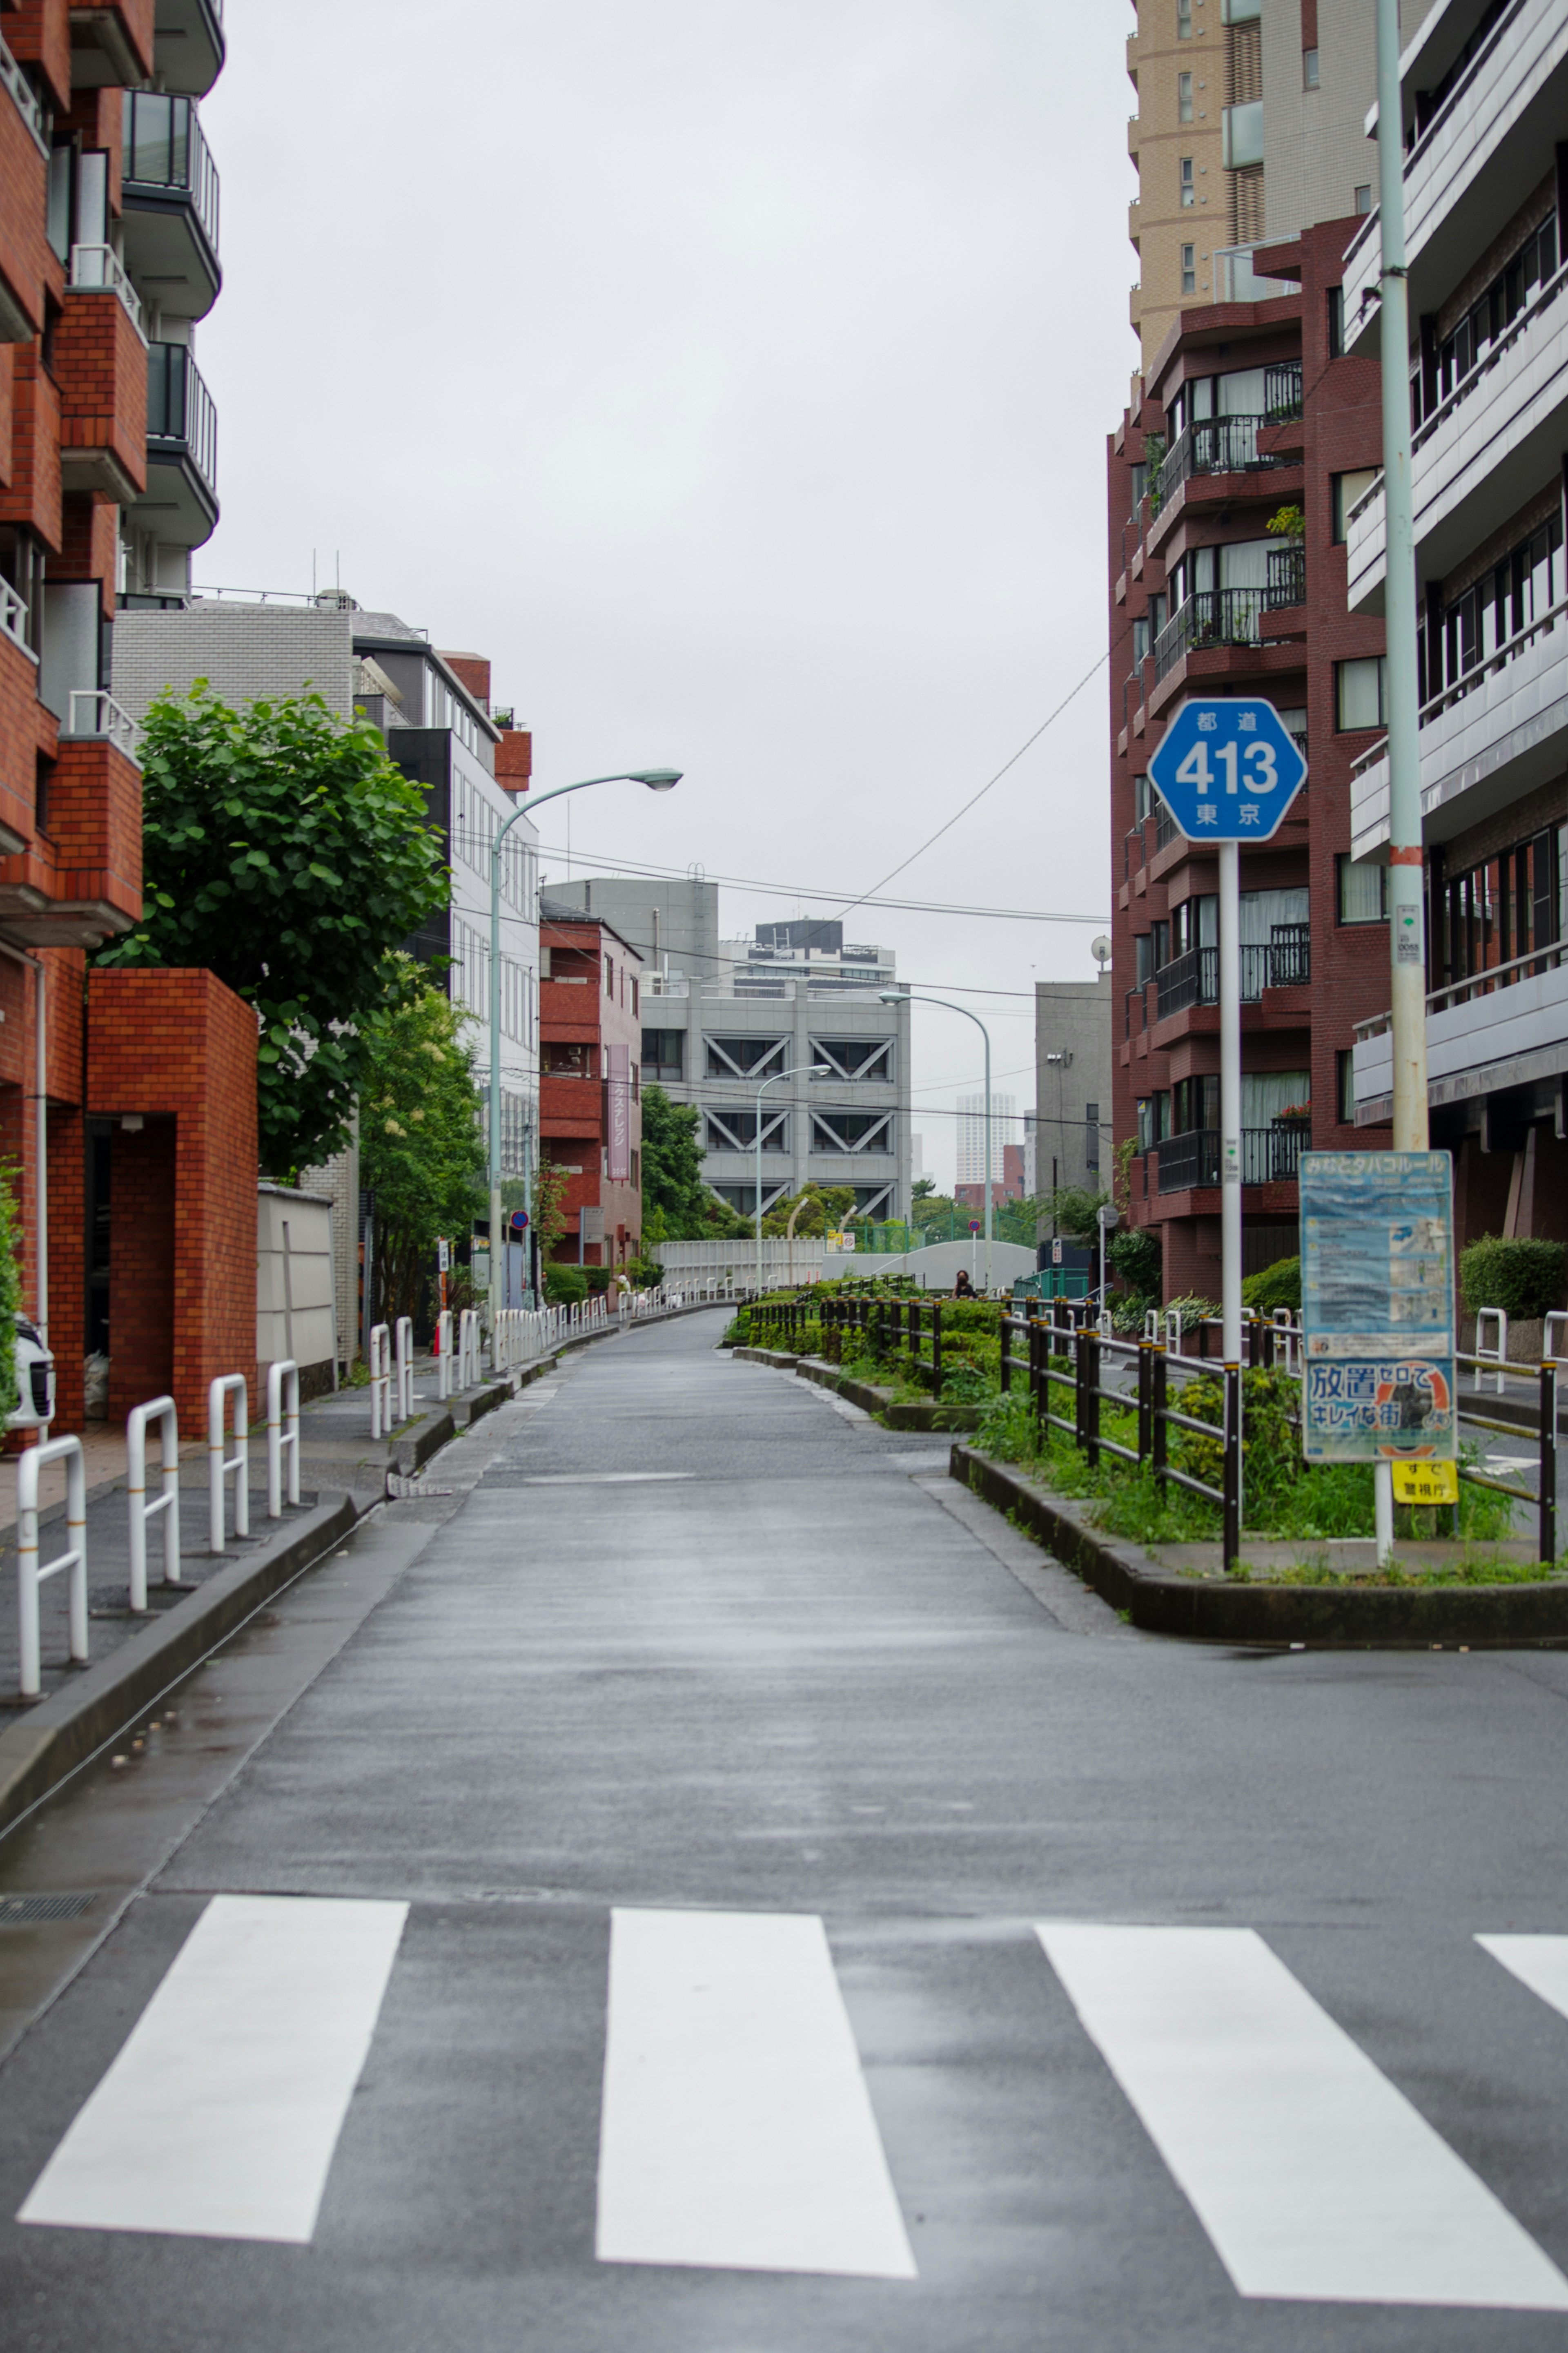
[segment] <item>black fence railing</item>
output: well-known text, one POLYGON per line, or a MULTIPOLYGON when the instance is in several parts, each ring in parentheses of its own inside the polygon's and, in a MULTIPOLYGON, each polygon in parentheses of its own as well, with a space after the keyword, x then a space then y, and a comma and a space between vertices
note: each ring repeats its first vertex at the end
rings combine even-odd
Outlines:
POLYGON ((1270 454, 1259 454, 1257 438, 1258 428, 1279 420, 1268 415, 1249 414, 1199 420, 1186 427, 1172 447, 1162 466, 1160 479, 1162 501, 1168 501, 1178 486, 1194 476, 1240 472, 1277 467, 1282 460, 1270 454))
MULTIPOLYGON (((1269 943, 1243 944, 1239 951, 1241 1000, 1246 1003, 1258 1002, 1265 989, 1307 985, 1310 977, 1310 931, 1308 923, 1273 925, 1269 943)), ((1208 945, 1191 949, 1162 967, 1158 975, 1158 1018, 1162 1020, 1198 1005, 1217 1004, 1219 979, 1217 946, 1208 945)))
POLYGON ((1304 382, 1302 363, 1298 360, 1266 366, 1264 397, 1265 422, 1271 426, 1299 419, 1303 414, 1304 382))
POLYGON ((1267 583, 1265 592, 1265 609, 1273 610, 1301 606, 1306 600, 1306 567, 1304 548, 1291 543, 1267 550, 1267 583))
MULTIPOLYGON (((1241 1137, 1243 1187, 1298 1180, 1301 1151, 1310 1147, 1310 1119, 1279 1119, 1266 1127, 1243 1129, 1241 1137)), ((1165 1138, 1156 1146, 1156 1188, 1161 1194, 1218 1186, 1221 1180, 1221 1136, 1216 1130, 1198 1130, 1165 1138)))
POLYGON ((1189 652, 1231 645, 1254 646, 1260 642, 1259 625, 1267 591, 1261 586, 1194 592, 1160 633, 1154 647, 1156 682, 1163 679, 1189 652))

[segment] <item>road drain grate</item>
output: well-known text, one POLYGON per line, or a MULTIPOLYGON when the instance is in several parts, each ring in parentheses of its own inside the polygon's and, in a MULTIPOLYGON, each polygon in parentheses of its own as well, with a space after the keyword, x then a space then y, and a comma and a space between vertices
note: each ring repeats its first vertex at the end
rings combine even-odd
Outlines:
POLYGON ((86 1910, 97 1898, 94 1892, 83 1894, 39 1894, 0 1897, 0 1928, 73 1918, 86 1910))

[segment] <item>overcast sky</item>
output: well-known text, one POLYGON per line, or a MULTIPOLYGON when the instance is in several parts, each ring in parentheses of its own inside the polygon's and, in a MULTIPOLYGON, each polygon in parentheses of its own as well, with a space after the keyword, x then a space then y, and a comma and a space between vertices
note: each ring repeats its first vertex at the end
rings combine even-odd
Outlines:
MULTIPOLYGON (((1005 763, 1104 650, 1104 447, 1137 354, 1128 322, 1126 7, 1052 0, 226 0, 230 62, 203 112, 222 178, 224 293, 196 347, 218 407, 222 525, 195 562, 198 583, 295 591, 331 582, 494 662, 494 696, 532 726, 540 786, 622 766, 670 763, 687 775, 673 796, 610 786, 572 802, 572 849, 778 885, 721 894, 726 933, 797 913, 833 915, 788 886, 865 892, 1005 763)), ((898 879, 900 895, 968 905, 1109 916, 1104 671, 974 812, 898 879)), ((992 1022, 997 1088, 1032 1104, 1032 982, 1092 976, 1089 926, 875 910, 854 914, 850 933, 893 945, 901 979, 954 988, 992 1022)), ((979 1033, 945 1011, 916 1014, 913 1124, 944 1187, 952 1176, 952 1098, 979 1082, 979 1033)), ((561 809, 543 820, 547 871, 565 872, 561 809)))

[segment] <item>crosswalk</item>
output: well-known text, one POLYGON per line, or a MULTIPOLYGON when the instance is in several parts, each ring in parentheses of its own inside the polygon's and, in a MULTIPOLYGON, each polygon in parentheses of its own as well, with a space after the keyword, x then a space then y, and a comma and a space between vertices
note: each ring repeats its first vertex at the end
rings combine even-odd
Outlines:
MULTIPOLYGON (((1030 1948, 1061 1988, 1079 2022, 1243 2298, 1568 2312, 1568 2279, 1486 2183, 1252 1929, 1038 1921, 1030 1948)), ((611 1912, 594 2245, 599 2263, 920 2283, 915 2251, 823 1921, 817 1915, 623 1907, 611 1912)), ((221 1895, 211 1898, 119 2052, 43 2167, 16 2219, 32 2226, 309 2244, 397 1962, 410 1907, 395 1901, 221 1895)), ((1568 2022, 1568 1936, 1482 1933, 1475 1941, 1490 1960, 1568 2022)))

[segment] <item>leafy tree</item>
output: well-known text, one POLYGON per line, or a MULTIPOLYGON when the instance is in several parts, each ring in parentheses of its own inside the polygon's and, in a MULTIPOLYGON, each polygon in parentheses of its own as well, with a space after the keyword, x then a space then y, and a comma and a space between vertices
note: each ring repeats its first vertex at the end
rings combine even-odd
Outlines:
POLYGON ((535 1175, 532 1212, 534 1233, 542 1261, 551 1262, 554 1248, 565 1234, 567 1222, 565 1203, 569 1181, 568 1172, 557 1163, 542 1160, 535 1175))
POLYGON ((258 1081, 260 1164, 283 1178, 342 1145, 367 1049, 364 1029, 386 994, 388 955, 447 902, 447 882, 419 789, 388 761, 380 733, 369 723, 335 719, 318 694, 279 698, 232 710, 198 681, 186 698, 166 697, 150 706, 142 733, 144 909, 142 926, 100 952, 100 964, 207 967, 256 1008, 261 1025, 258 1081))
POLYGON ((1061 1238, 1085 1243, 1098 1241, 1097 1214, 1100 1208, 1110 1200, 1110 1193, 1072 1186, 1062 1186, 1040 1198, 1038 1205, 1039 1218, 1050 1221, 1061 1238))
POLYGON ((1123 1225, 1109 1237, 1106 1254, 1109 1267, 1139 1301, 1157 1303, 1162 1284, 1163 1248, 1160 1235, 1152 1229, 1123 1225))
POLYGON ((480 1093, 473 1076, 463 1033, 468 1018, 412 958, 403 954, 390 959, 390 983, 380 1007, 362 1030, 361 1160, 363 1184, 376 1195, 376 1292, 387 1317, 416 1313, 421 1279, 427 1269, 438 1237, 467 1235, 480 1200, 485 1163, 480 1093))
POLYGON ((855 1209, 854 1187, 848 1186, 826 1187, 812 1180, 795 1195, 781 1200, 763 1215, 763 1234, 784 1236, 796 1209, 795 1230, 796 1237, 819 1238, 830 1229, 838 1231, 855 1209))
POLYGON ((922 1176, 915 1182, 912 1190, 912 1201, 918 1203, 934 1197, 936 1189, 934 1180, 928 1176, 922 1176))
POLYGON ((752 1225, 726 1204, 702 1179, 698 1112, 694 1106, 675 1104, 662 1088, 652 1085, 643 1088, 641 1156, 645 1248, 663 1240, 741 1238, 752 1234, 752 1225))

